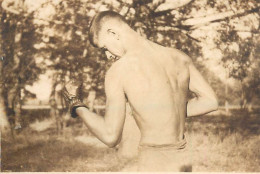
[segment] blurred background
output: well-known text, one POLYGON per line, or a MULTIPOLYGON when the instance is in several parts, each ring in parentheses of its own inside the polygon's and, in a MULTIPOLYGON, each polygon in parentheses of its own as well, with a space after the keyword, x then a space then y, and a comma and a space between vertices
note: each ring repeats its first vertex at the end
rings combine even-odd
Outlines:
POLYGON ((88 26, 92 18, 98 11, 113 10, 124 16, 132 28, 145 37, 161 45, 179 49, 191 57, 196 66, 214 89, 218 97, 220 106, 219 110, 205 116, 200 116, 187 119, 186 129, 195 152, 194 158, 196 166, 193 171, 238 172, 260 172, 260 166, 260 115, 260 58, 260 5, 259 0, 131 0, 1 0, 0 73, 1 86, 0 90, 1 148, 1 171, 86 171, 120 171, 125 164, 117 159, 116 149, 109 149, 92 136, 79 119, 70 119, 65 105, 60 95, 61 86, 70 79, 74 79, 81 84, 81 97, 91 108, 95 112, 102 115, 105 108, 104 77, 107 70, 115 60, 106 60, 105 54, 90 45, 88 38, 88 26))

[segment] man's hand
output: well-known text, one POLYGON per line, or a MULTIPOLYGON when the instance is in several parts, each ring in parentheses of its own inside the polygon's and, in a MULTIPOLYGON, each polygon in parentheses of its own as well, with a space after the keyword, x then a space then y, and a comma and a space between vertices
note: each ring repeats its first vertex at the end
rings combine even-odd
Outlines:
POLYGON ((74 85, 74 84, 70 82, 70 83, 67 84, 62 90, 62 94, 64 99, 66 103, 69 108, 71 116, 74 118, 76 118, 77 117, 76 110, 78 107, 83 107, 88 108, 85 104, 81 102, 77 94, 78 94, 78 87, 74 85))
POLYGON ((72 95, 75 95, 75 97, 78 93, 78 87, 81 86, 77 83, 73 81, 70 81, 66 83, 64 87, 65 89, 66 87, 67 92, 72 95))

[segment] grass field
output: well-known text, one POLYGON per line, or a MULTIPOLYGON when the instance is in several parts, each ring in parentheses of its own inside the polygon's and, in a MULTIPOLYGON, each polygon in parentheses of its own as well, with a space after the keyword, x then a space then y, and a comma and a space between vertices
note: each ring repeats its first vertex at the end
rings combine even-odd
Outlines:
MULTIPOLYGON (((25 172, 61 172, 70 171, 74 172, 115 171, 119 171, 124 167, 124 163, 117 158, 115 149, 108 148, 101 143, 88 133, 87 128, 78 121, 74 121, 69 126, 64 128, 62 135, 57 135, 54 122, 50 118, 47 120, 42 120, 24 128, 20 133, 16 135, 15 140, 8 137, 2 137, 1 145, 2 147, 2 171, 25 172), (35 130, 36 124, 45 125, 45 129, 35 130), (86 141, 79 141, 81 137, 86 137, 86 141)), ((193 150, 193 161, 194 159, 193 171, 198 172, 260 172, 260 115, 258 110, 251 114, 244 112, 236 111, 230 116, 219 115, 209 116, 203 116, 188 118, 186 125, 186 134, 187 140, 193 150)))

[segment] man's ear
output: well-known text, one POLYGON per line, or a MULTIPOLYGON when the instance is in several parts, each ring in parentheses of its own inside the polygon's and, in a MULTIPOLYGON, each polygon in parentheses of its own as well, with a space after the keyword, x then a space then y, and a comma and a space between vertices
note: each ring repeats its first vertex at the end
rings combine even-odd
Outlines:
POLYGON ((113 36, 114 37, 118 40, 119 40, 119 35, 116 31, 112 29, 108 29, 107 32, 108 34, 113 36))

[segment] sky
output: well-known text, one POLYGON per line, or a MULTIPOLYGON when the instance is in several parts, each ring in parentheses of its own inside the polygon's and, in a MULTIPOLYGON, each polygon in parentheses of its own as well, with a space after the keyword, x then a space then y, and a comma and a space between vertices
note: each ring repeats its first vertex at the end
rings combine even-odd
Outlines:
POLYGON ((51 73, 52 72, 48 71, 44 74, 40 75, 40 77, 38 81, 36 82, 31 86, 27 85, 26 88, 28 90, 36 94, 37 99, 40 100, 44 101, 48 100, 51 92, 52 81, 50 75, 51 77, 51 73))

